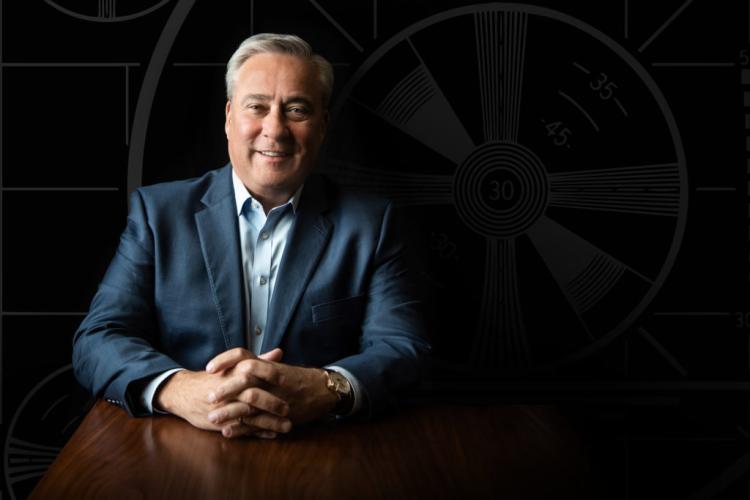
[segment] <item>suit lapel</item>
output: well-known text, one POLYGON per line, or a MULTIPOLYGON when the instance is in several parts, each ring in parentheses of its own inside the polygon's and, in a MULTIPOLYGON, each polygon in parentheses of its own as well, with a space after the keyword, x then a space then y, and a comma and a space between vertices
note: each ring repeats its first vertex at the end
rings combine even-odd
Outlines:
POLYGON ((330 236, 331 224, 321 213, 327 208, 323 183, 319 177, 313 176, 306 181, 291 233, 285 248, 269 308, 267 326, 260 352, 267 352, 280 344, 292 316, 326 246, 330 236))
POLYGON ((241 262, 240 243, 238 231, 236 207, 231 178, 231 165, 218 172, 201 201, 205 206, 195 214, 195 218, 202 251, 219 318, 222 332, 227 349, 235 347, 246 346, 245 331, 244 295, 241 262))

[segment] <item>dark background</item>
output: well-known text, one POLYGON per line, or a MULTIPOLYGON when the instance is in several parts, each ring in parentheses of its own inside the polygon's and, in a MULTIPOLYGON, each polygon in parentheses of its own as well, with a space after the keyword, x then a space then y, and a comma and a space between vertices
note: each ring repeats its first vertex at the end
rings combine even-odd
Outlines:
POLYGON ((223 132, 224 64, 240 41, 254 32, 294 32, 333 62, 337 77, 330 134, 321 168, 345 185, 390 196, 403 207, 420 263, 436 354, 434 376, 419 389, 414 399, 432 401, 553 403, 562 409, 584 436, 610 498, 747 498, 750 494, 750 309, 748 305, 750 205, 750 16, 747 2, 689 0, 588 2, 568 0, 512 4, 476 4, 454 1, 203 1, 32 0, 1 3, 2 273, 2 423, 5 496, 24 498, 80 421, 88 400, 75 385, 70 368, 71 338, 115 249, 127 212, 127 193, 139 185, 197 175, 227 162, 223 132), (469 159, 483 144, 503 140, 520 143, 540 169, 542 181, 527 183, 469 159), (520 204, 539 202, 531 226, 514 225, 520 204), (487 175, 472 185, 461 184, 466 173, 485 167, 487 175), (499 113, 491 97, 511 90, 499 113), (500 201, 492 193, 493 180, 508 189, 500 201), (406 84, 415 73, 422 76, 419 84, 406 84), (500 56, 501 46, 517 48, 500 56))

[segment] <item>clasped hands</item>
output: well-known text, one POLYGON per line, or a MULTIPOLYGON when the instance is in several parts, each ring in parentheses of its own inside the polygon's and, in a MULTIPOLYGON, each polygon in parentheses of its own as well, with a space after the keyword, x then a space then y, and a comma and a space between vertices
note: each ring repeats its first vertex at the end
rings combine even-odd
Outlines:
POLYGON ((205 372, 184 370, 173 374, 162 386, 153 399, 156 407, 180 417, 198 428, 219 431, 226 437, 233 438, 248 435, 263 438, 275 438, 278 433, 288 433, 293 425, 310 421, 326 415, 334 408, 338 397, 326 388, 326 377, 322 369, 296 366, 281 363, 282 351, 278 348, 258 356, 243 348, 236 348, 221 353, 208 362, 205 372))

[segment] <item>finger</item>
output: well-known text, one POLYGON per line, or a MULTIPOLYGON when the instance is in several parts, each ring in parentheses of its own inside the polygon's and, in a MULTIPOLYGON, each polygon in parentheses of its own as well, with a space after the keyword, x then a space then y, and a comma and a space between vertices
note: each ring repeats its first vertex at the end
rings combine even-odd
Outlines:
POLYGON ((271 363, 255 359, 246 359, 237 364, 230 374, 228 378, 222 382, 208 394, 208 402, 213 404, 234 398, 243 391, 249 388, 261 386, 264 381, 277 386, 283 384, 283 377, 279 369, 271 363))
POLYGON ((257 359, 248 359, 242 361, 236 365, 236 371, 248 375, 258 378, 274 385, 279 385, 283 384, 283 375, 279 367, 284 365, 257 359))
POLYGON ((255 428, 256 431, 270 431, 276 433, 288 433, 292 428, 292 423, 289 419, 280 417, 266 413, 258 413, 258 414, 248 417, 243 418, 245 425, 255 428))
POLYGON ((289 413, 289 406, 287 402, 271 393, 267 391, 257 388, 251 388, 243 391, 236 399, 240 402, 246 403, 249 407, 264 411, 282 417, 286 417, 289 413))
POLYGON ((272 350, 257 356, 261 359, 268 361, 273 361, 277 362, 281 361, 283 356, 283 352, 281 348, 276 348, 272 350))
POLYGON ((246 349, 242 348, 235 348, 223 352, 214 357, 206 366, 206 371, 209 373, 214 373, 235 366, 240 360, 255 358, 254 354, 246 349))
POLYGON ((221 425, 231 420, 236 420, 242 417, 248 416, 255 412, 249 407, 247 403, 236 401, 211 411, 207 416, 209 421, 217 425, 221 425))
POLYGON ((257 432, 257 429, 248 426, 243 423, 242 420, 235 420, 221 428, 221 432, 224 437, 229 438, 236 438, 247 435, 257 432))
POLYGON ((277 433, 270 431, 258 431, 253 434, 253 435, 259 438, 266 439, 274 439, 277 437, 277 433))

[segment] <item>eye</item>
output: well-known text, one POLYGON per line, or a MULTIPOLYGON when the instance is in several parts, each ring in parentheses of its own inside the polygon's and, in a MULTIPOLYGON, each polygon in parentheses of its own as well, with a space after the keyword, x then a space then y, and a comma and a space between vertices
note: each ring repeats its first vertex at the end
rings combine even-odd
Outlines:
POLYGON ((293 118, 304 118, 309 115, 309 111, 306 107, 302 106, 292 106, 287 109, 287 113, 293 118))
POLYGON ((254 113, 261 113, 265 110, 265 106, 263 104, 257 103, 248 103, 244 108, 254 113))

